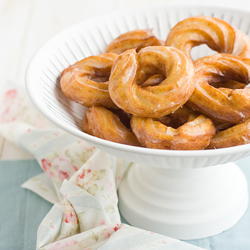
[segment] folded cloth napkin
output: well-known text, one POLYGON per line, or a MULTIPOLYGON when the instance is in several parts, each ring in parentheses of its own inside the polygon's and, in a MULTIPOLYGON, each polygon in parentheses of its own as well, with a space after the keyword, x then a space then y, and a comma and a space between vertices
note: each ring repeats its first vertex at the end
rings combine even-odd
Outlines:
POLYGON ((22 186, 31 190, 51 202, 55 204, 40 224, 37 235, 37 249, 59 250, 64 249, 107 250, 124 249, 170 249, 197 250, 202 248, 190 245, 181 241, 140 229, 121 223, 118 207, 117 189, 124 173, 134 164, 109 155, 97 149, 85 142, 55 127, 51 124, 34 109, 27 99, 25 91, 15 87, 9 87, 3 97, 3 102, 0 108, 0 133, 7 139, 33 154, 45 173, 34 177, 26 182, 22 186))

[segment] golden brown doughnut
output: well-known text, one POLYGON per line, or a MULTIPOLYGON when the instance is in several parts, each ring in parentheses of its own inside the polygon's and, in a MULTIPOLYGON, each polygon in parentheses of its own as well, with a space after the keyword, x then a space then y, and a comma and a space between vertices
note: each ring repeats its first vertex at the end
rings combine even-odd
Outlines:
POLYGON ((222 122, 218 120, 212 120, 214 125, 216 129, 216 133, 218 133, 227 129, 235 125, 234 123, 226 122, 222 122))
MULTIPOLYGON (((220 88, 220 91, 224 91, 225 92, 224 88, 229 89, 242 89, 246 87, 246 85, 242 83, 236 81, 230 80, 223 82, 216 82, 210 83, 210 85, 216 88, 220 88)), ((234 123, 221 121, 219 120, 214 119, 212 120, 214 124, 216 129, 216 133, 218 133, 231 127, 235 125, 234 123)))
POLYGON ((125 111, 132 114, 145 117, 152 117, 156 118, 164 116, 176 110, 188 100, 194 89, 194 70, 192 61, 179 50, 173 47, 155 46, 143 48, 137 53, 133 50, 129 50, 118 56, 113 66, 109 82, 109 90, 110 96, 116 105, 125 111), (143 87, 143 83, 152 76, 157 74, 164 75, 165 80, 155 86, 149 86, 143 87))
POLYGON ((193 109, 203 113, 214 119, 234 123, 239 123, 243 122, 250 117, 250 89, 246 87, 243 89, 216 88, 210 85, 210 83, 230 80, 234 80, 246 84, 250 83, 250 59, 249 59, 227 54, 216 54, 216 55, 205 57, 198 60, 194 63, 195 67, 196 80, 195 89, 191 97, 187 103, 187 105, 193 109))
POLYGON ((250 119, 247 119, 244 123, 238 124, 225 130, 220 132, 215 135, 207 149, 212 149, 223 148, 241 145, 250 143, 250 119))
POLYGON ((149 148, 161 149, 180 150, 200 150, 206 148, 209 144, 211 140, 215 133, 215 128, 211 120, 203 115, 193 117, 191 120, 182 125, 176 129, 172 127, 165 125, 158 120, 154 118, 149 118, 139 117, 134 115, 131 119, 131 126, 132 130, 141 144, 149 148))
POLYGON ((137 52, 142 48, 149 46, 159 46, 164 45, 164 42, 157 39, 152 33, 152 29, 138 30, 140 29, 136 30, 130 31, 120 35, 109 44, 106 49, 106 53, 115 53, 120 54, 130 49, 136 49, 137 52))
POLYGON ((93 105, 102 105, 108 108, 115 108, 116 106, 111 99, 109 95, 108 88, 110 72, 115 59, 119 55, 110 53, 106 53, 96 56, 91 56, 84 59, 70 66, 64 70, 61 74, 60 79, 60 83, 61 89, 65 96, 76 102, 80 103, 84 106, 89 107, 93 105))
POLYGON ((240 31, 235 29, 230 25, 226 22, 218 18, 201 16, 197 16, 188 18, 180 22, 171 29, 166 40, 165 45, 168 46, 173 46, 183 51, 186 55, 190 56, 190 52, 193 47, 203 44, 207 44, 211 49, 216 51, 220 53, 225 53, 232 54, 244 57, 250 57, 250 40, 248 36, 240 31))
POLYGON ((129 129, 120 121, 119 117, 109 110, 101 106, 93 106, 87 110, 85 115, 82 121, 82 128, 84 132, 97 137, 103 139, 118 143, 136 146, 142 146, 138 141, 135 136, 130 129, 129 129))
POLYGON ((174 112, 171 113, 163 117, 157 118, 158 121, 167 126, 172 127, 176 129, 186 123, 193 120, 201 114, 197 112, 195 112, 184 105, 185 106, 182 106, 174 112))
POLYGON ((159 84, 167 78, 163 75, 161 74, 157 74, 155 75, 154 75, 148 78, 145 82, 140 85, 140 87, 155 86, 159 84))
POLYGON ((230 80, 222 82, 216 82, 210 83, 210 85, 216 88, 221 88, 236 89, 242 89, 246 87, 246 84, 241 83, 236 81, 230 80))

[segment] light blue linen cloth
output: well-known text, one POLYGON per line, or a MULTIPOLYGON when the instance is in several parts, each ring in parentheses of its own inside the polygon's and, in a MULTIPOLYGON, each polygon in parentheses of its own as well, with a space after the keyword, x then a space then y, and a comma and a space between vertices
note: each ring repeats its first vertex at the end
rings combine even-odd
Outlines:
MULTIPOLYGON (((38 227, 42 220, 51 208, 53 205, 46 201, 34 193, 26 189, 21 189, 21 184, 30 178, 42 172, 42 171, 36 160, 22 160, 18 161, 0 161, 0 244, 0 250, 34 250, 36 245, 36 236, 38 227)), ((208 250, 250 250, 250 208, 246 213, 239 223, 231 229, 215 236, 203 239, 186 241, 191 244, 202 247, 208 250)), ((235 162, 241 167, 246 176, 250 187, 250 157, 235 162)), ((121 222, 125 223, 124 218, 121 222)))

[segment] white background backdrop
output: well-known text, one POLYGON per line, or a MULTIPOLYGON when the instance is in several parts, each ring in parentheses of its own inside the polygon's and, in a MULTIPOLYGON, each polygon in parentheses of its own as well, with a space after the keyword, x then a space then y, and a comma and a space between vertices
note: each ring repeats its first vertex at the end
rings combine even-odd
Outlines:
MULTIPOLYGON (((31 57, 40 46, 54 35, 64 29, 76 23, 86 19, 106 13, 121 9, 126 9, 153 4, 158 4, 177 3, 181 4, 185 2, 198 4, 202 2, 222 6, 234 6, 250 10, 250 0, 188 0, 184 1, 172 0, 0 0, 0 91, 0 98, 3 93, 4 86, 14 82, 24 86, 24 78, 27 65, 31 57)), ((0 159, 24 159, 33 157, 14 145, 8 142, 0 135, 0 159)))

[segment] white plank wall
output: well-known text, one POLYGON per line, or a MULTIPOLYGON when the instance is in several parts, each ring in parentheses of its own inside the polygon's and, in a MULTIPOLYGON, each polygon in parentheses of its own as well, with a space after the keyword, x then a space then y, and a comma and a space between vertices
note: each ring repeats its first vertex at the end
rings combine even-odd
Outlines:
MULTIPOLYGON (((0 3, 0 32, 1 36, 0 43, 0 52, 1 56, 0 63, 0 88, 7 84, 7 80, 14 80, 18 73, 23 55, 25 41, 25 37, 27 33, 27 28, 33 6, 33 1, 31 0, 19 1, 11 0, 2 0, 0 3)), ((4 139, 0 136, 0 157, 4 159, 12 159, 14 154, 16 158, 27 158, 28 156, 17 147, 9 143, 4 139)), ((0 94, 2 95, 3 91, 1 91, 0 94)))
MULTIPOLYGON (((117 1, 109 0, 102 1, 98 0, 50 0, 0 0, 0 56, 0 97, 3 93, 3 88, 9 81, 14 81, 24 86, 24 78, 27 65, 31 57, 40 46, 54 35, 64 29, 80 21, 99 15, 110 12, 118 8, 117 1)), ((28 154, 13 144, 8 142, 0 134, 0 159, 22 159, 33 158, 28 154)))
MULTIPOLYGON (((24 86, 24 78, 27 65, 31 57, 40 46, 54 35, 64 29, 80 21, 119 9, 125 9, 159 3, 174 3, 179 2, 180 4, 186 2, 185 0, 120 0, 0 0, 0 65, 0 98, 3 93, 3 88, 9 81, 13 81, 24 86)), ((31 158, 32 156, 24 152, 14 145, 8 142, 0 136, 0 159, 22 159, 31 158)), ((204 0, 201 2, 206 2, 214 4, 229 6, 238 6, 246 9, 250 9, 250 0, 204 0)), ((189 0, 188 2, 200 3, 200 0, 189 0)))

